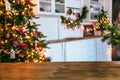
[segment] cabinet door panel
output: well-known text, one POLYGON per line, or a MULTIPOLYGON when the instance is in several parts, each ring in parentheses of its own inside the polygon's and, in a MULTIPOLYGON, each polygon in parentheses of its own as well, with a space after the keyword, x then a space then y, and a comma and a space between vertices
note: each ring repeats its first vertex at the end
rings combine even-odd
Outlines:
POLYGON ((58 30, 57 17, 47 16, 46 17, 42 16, 40 18, 35 20, 37 24, 42 24, 38 27, 39 31, 43 32, 44 35, 48 37, 44 38, 47 40, 57 40, 58 38, 58 30))
POLYGON ((73 30, 71 29, 67 29, 66 26, 60 23, 59 30, 59 37, 60 39, 69 38, 78 38, 83 37, 83 28, 81 27, 78 29, 73 30))
POLYGON ((111 45, 107 45, 107 43, 106 42, 102 42, 101 39, 102 38, 96 38, 96 42, 97 48, 96 46, 97 50, 97 61, 111 61, 111 45))
POLYGON ((80 8, 83 6, 83 0, 66 0, 66 5, 67 7, 80 8))
POLYGON ((65 58, 66 56, 66 61, 95 61, 96 59, 96 53, 94 39, 86 39, 88 40, 83 40, 68 42, 66 42, 66 49, 65 56, 66 54, 65 58), (82 46, 78 46, 81 45, 82 44, 82 46))
POLYGON ((50 44, 47 46, 51 48, 50 49, 46 49, 45 55, 49 57, 50 56, 52 60, 52 62, 59 62, 64 61, 64 56, 63 58, 64 55, 63 54, 62 43, 58 43, 54 44, 50 44))

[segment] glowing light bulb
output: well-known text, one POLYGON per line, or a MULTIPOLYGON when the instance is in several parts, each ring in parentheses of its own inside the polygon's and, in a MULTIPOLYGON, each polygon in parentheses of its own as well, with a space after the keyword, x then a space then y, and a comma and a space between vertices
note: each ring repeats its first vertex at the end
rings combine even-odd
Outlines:
POLYGON ((13 26, 12 29, 15 30, 16 28, 16 26, 13 26))
POLYGON ((27 39, 30 39, 30 36, 26 36, 27 39))
POLYGON ((31 34, 32 37, 33 35, 33 33, 29 33, 31 34))

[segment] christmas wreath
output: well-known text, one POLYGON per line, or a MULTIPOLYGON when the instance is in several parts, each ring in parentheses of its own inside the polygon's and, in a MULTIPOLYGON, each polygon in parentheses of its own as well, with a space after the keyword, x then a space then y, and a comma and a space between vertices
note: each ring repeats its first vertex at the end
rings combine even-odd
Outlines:
MULTIPOLYGON (((85 19, 86 18, 88 11, 87 6, 84 6, 82 9, 82 14, 78 13, 75 14, 76 19, 73 19, 70 17, 61 16, 61 23, 63 23, 67 28, 67 29, 71 28, 72 29, 79 28, 84 18, 85 19)), ((71 9, 69 9, 67 13, 68 14, 70 15, 71 13, 71 9)))

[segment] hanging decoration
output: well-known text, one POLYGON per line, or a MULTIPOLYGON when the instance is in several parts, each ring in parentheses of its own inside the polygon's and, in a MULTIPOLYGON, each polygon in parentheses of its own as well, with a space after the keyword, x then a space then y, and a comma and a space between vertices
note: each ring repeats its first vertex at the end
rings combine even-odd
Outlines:
POLYGON ((67 28, 68 29, 73 29, 74 31, 75 28, 79 28, 84 18, 85 19, 86 18, 88 11, 87 6, 84 6, 82 9, 82 13, 81 14, 79 13, 74 13, 74 17, 71 17, 72 12, 71 7, 69 10, 68 8, 67 15, 70 15, 68 17, 62 16, 61 17, 61 23, 63 23, 67 28))
POLYGON ((11 5, 8 0, 6 0, 5 4, 6 10, 11 10, 10 5, 11 7, 11 5))

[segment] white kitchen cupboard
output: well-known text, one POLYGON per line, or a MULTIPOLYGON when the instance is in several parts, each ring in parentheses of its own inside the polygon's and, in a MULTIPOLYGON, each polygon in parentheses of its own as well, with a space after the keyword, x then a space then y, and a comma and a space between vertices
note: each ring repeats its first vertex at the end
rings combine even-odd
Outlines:
MULTIPOLYGON (((63 24, 61 24, 61 21, 58 26, 59 28, 59 39, 70 38, 78 38, 83 37, 83 28, 82 24, 81 26, 78 30, 78 28, 73 29, 75 30, 71 29, 67 29, 65 25, 63 24)), ((75 18, 75 13, 80 13, 82 9, 83 4, 83 0, 65 0, 66 2, 66 13, 67 11, 67 10, 71 8, 72 10, 72 14, 70 15, 66 14, 66 17, 75 18)), ((59 20, 60 22, 60 17, 59 20)))
POLYGON ((57 43, 53 44, 48 44, 48 47, 50 48, 46 48, 45 55, 46 56, 51 58, 51 62, 63 62, 64 60, 64 56, 63 47, 63 43, 57 43))
POLYGON ((97 53, 96 51, 97 57, 97 61, 111 61, 111 57, 112 51, 111 53, 112 49, 110 44, 109 46, 106 42, 102 42, 101 39, 102 38, 97 38, 95 39, 96 43, 96 45, 97 53))
MULTIPOLYGON (((42 25, 40 26, 39 27, 39 31, 43 32, 44 35, 48 37, 44 38, 49 41, 50 40, 59 40, 67 38, 78 38, 83 37, 83 27, 80 27, 80 29, 72 30, 65 29, 67 28, 61 24, 59 15, 67 14, 66 13, 67 9, 66 8, 72 7, 78 9, 79 7, 81 12, 81 8, 86 4, 87 7, 88 5, 88 9, 90 9, 90 5, 95 4, 93 3, 98 4, 99 3, 94 2, 89 2, 92 0, 62 0, 65 1, 65 5, 64 3, 59 3, 59 1, 53 0, 32 0, 35 1, 37 5, 34 10, 35 14, 40 14, 37 16, 41 17, 37 20, 34 21, 42 25), (49 9, 48 10, 42 11, 40 11, 40 4, 41 6, 43 5, 45 9, 49 9), (55 9, 61 9, 61 11, 60 13, 55 9), (56 15, 58 16, 53 16, 56 15), (64 10, 63 8, 64 6, 64 10), (60 7, 61 5, 61 8, 60 7)), ((50 56, 52 58, 52 62, 73 61, 110 61, 111 59, 111 54, 109 54, 111 50, 110 51, 110 46, 107 45, 107 44, 100 41, 102 39, 100 38, 93 38, 91 39, 86 39, 71 41, 54 43, 47 45, 52 48, 50 49, 46 49, 45 55, 48 56, 50 56)), ((113 0, 109 0, 108 6, 107 4, 107 0, 105 0, 102 2, 106 11, 107 9, 108 11, 111 15, 111 1, 113 0)), ((90 23, 93 24, 89 21, 97 21, 95 20, 90 18, 91 13, 95 13, 91 11, 88 14, 87 19, 85 20, 83 20, 86 25, 86 23, 90 23)), ((73 11, 76 12, 76 10, 73 11)))
POLYGON ((67 29, 64 25, 60 23, 59 30, 59 39, 72 38, 78 38, 83 37, 83 26, 81 25, 79 29, 77 28, 73 29, 75 30, 71 29, 67 29))
POLYGON ((59 37, 58 32, 59 34, 58 27, 58 18, 54 16, 55 17, 51 16, 40 16, 40 18, 38 19, 34 19, 34 20, 37 24, 41 24, 42 25, 38 26, 38 30, 42 32, 46 37, 45 39, 48 40, 58 40, 58 35, 59 37))
POLYGON ((96 61, 96 51, 95 46, 94 39, 87 39, 85 40, 80 40, 76 41, 66 42, 66 50, 65 51, 66 61, 96 61))
POLYGON ((108 46, 106 42, 102 42, 101 39, 102 38, 92 38, 90 39, 86 39, 71 41, 65 42, 55 43, 49 44, 49 47, 51 47, 51 49, 47 49, 46 53, 45 54, 46 56, 50 56, 53 60, 52 62, 62 62, 60 61, 68 62, 81 61, 79 62, 84 61, 111 61, 111 47, 109 44, 108 46))
POLYGON ((66 12, 65 8, 66 10, 65 5, 65 0, 36 0, 32 1, 37 5, 34 7, 34 10, 35 14, 40 15, 64 15, 66 12))
POLYGON ((102 5, 104 8, 104 0, 84 0, 84 5, 86 5, 89 11, 87 18, 87 21, 97 21, 97 18, 102 8, 102 5))

